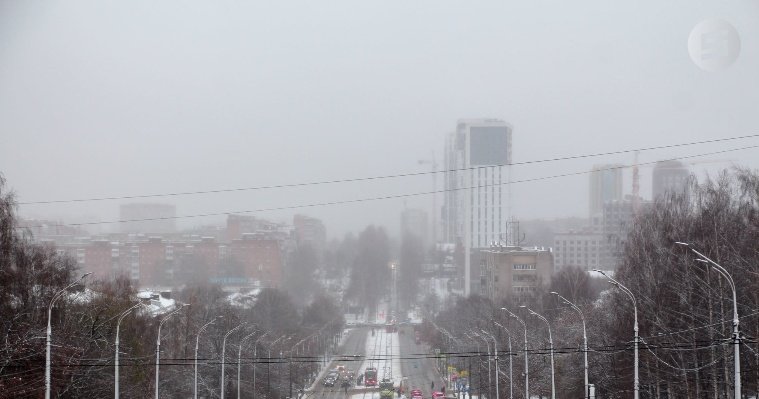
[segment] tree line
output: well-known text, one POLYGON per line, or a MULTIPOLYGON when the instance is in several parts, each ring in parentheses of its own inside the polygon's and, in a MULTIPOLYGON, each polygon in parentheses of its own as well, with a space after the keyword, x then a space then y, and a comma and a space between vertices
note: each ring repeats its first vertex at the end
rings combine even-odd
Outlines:
MULTIPOLYGON (((0 176, 0 346, 0 398, 34 398, 45 397, 46 329, 48 321, 48 307, 56 294, 62 294, 51 310, 51 396, 63 398, 106 397, 114 395, 114 362, 116 326, 120 316, 124 315, 119 330, 120 376, 120 395, 124 398, 153 397, 156 382, 154 373, 158 326, 168 314, 137 307, 132 313, 123 313, 138 302, 136 288, 127 278, 110 281, 86 281, 62 292, 64 288, 77 281, 81 274, 73 260, 56 252, 53 247, 35 243, 30 235, 18 227, 13 193, 6 189, 5 180, 0 176)), ((194 395, 194 360, 198 360, 198 397, 217 397, 221 386, 220 375, 223 337, 238 325, 245 324, 229 335, 225 346, 226 392, 237 392, 237 355, 241 358, 241 392, 244 397, 261 397, 278 398, 290 396, 312 380, 323 361, 322 356, 335 346, 344 325, 341 309, 333 298, 317 291, 297 304, 286 291, 271 288, 260 290, 252 301, 232 303, 229 293, 214 285, 194 284, 172 294, 178 304, 188 304, 161 325, 160 366, 160 398, 185 398, 194 395), (240 350, 240 339, 249 338, 240 350), (199 329, 213 320, 200 335, 199 329), (195 358, 196 341, 199 354, 195 358)))
MULTIPOLYGON (((740 343, 743 396, 756 396, 759 389, 759 219, 759 173, 738 168, 723 172, 699 184, 693 179, 686 193, 673 193, 661 198, 637 217, 624 244, 623 261, 613 277, 632 292, 637 305, 640 338, 640 398, 732 398, 734 393, 733 310, 732 290, 727 279, 696 256, 689 248, 694 248, 725 268, 735 281, 741 332, 740 343), (676 243, 689 243, 688 247, 676 243)), ((529 297, 504 297, 497 300, 476 296, 460 299, 450 308, 432 315, 423 327, 423 335, 433 346, 450 355, 444 357, 459 370, 470 370, 473 389, 487 397, 494 397, 494 356, 485 356, 488 335, 498 340, 500 374, 498 380, 501 396, 509 390, 508 359, 512 360, 514 397, 525 398, 524 355, 528 356, 530 395, 550 397, 550 349, 546 324, 519 306, 524 305, 547 318, 551 326, 554 343, 557 397, 584 398, 583 334, 580 314, 550 292, 556 292, 578 306, 586 322, 589 347, 589 382, 595 385, 597 397, 626 398, 632 396, 634 367, 633 346, 634 309, 631 298, 600 275, 573 268, 557 271, 550 283, 529 297), (523 342, 525 329, 518 320, 501 308, 506 308, 526 323, 528 345, 526 353, 523 342), (488 386, 487 369, 488 361, 493 373, 488 386), (510 335, 512 351, 507 350, 510 335)))

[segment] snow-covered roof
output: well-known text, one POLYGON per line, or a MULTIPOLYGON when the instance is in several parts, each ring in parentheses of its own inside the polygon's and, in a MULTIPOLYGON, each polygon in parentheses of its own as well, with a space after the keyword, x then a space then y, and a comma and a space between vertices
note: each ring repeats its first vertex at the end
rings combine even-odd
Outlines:
POLYGON ((229 294, 226 299, 232 306, 245 309, 250 309, 254 305, 261 290, 260 288, 255 288, 245 292, 237 292, 229 294))
POLYGON ((142 290, 137 293, 137 297, 141 300, 146 303, 146 311, 153 316, 156 316, 167 313, 175 309, 177 304, 177 300, 166 298, 159 292, 146 290, 142 290))

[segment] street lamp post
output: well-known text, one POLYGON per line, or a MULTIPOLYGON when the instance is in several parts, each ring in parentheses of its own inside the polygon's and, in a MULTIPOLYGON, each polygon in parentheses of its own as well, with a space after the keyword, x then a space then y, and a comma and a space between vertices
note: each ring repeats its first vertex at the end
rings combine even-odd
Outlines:
POLYGON ((55 302, 70 288, 78 284, 86 277, 93 273, 85 273, 76 281, 68 285, 56 293, 53 297, 48 307, 48 318, 46 334, 46 356, 45 379, 45 399, 51 399, 51 344, 52 332, 51 323, 52 309, 55 302))
POLYGON ((550 292, 577 311, 580 316, 582 323, 583 328, 584 354, 584 375, 585 395, 586 399, 590 397, 589 387, 588 368, 588 348, 586 326, 584 316, 581 310, 574 304, 556 292, 550 292))
MULTIPOLYGON (((476 339, 479 338, 466 332, 465 331, 465 336, 475 342, 476 349, 476 353, 479 355, 480 352, 479 341, 476 339)), ((470 372, 468 385, 470 389, 470 396, 473 382, 473 378, 471 374, 471 358, 469 361, 469 372, 470 372)), ((477 369, 478 375, 478 380, 480 383, 477 387, 481 386, 481 366, 478 362, 477 367, 479 368, 477 369)))
POLYGON ((676 244, 688 247, 693 252, 701 258, 696 260, 704 263, 711 264, 712 269, 720 273, 728 282, 732 290, 733 300, 733 325, 734 359, 734 398, 740 399, 742 394, 741 381, 740 350, 740 343, 739 320, 737 304, 737 293, 735 283, 731 275, 726 269, 695 249, 687 243, 681 242, 676 242, 676 244))
POLYGON ((225 395, 225 347, 227 338, 235 331, 245 325, 245 323, 242 323, 228 331, 224 336, 222 344, 221 374, 220 380, 221 386, 221 394, 219 398, 224 399, 225 395))
MULTIPOLYGON (((296 352, 296 359, 300 357, 300 351, 305 350, 304 345, 306 344, 319 333, 317 332, 300 340, 300 341, 294 344, 290 352, 290 358, 289 363, 292 363, 292 351, 295 350, 296 352)), ((301 389, 301 380, 300 365, 296 363, 296 378, 295 378, 298 389, 301 389)), ((294 379, 290 378, 290 395, 292 398, 292 392, 293 380, 294 379)), ((292 375, 292 364, 289 364, 289 370, 292 375)))
MULTIPOLYGON (((443 383, 444 383, 447 389, 453 389, 453 386, 451 384, 449 369, 451 367, 450 358, 450 353, 445 358, 445 365, 444 369, 445 375, 443 383)), ((448 340, 448 348, 452 353, 454 349, 452 344, 460 345, 459 341, 449 332, 442 328, 436 327, 439 329, 447 336, 448 340)))
POLYGON ((255 397, 256 382, 256 378, 257 358, 257 346, 260 340, 264 338, 268 333, 269 332, 265 332, 264 334, 257 338, 254 342, 254 349, 253 370, 253 391, 255 397))
POLYGON ((270 345, 268 349, 267 374, 267 398, 271 396, 270 387, 271 389, 270 380, 271 355, 271 351, 272 347, 274 347, 277 342, 284 339, 285 341, 291 338, 286 334, 285 334, 273 341, 270 345))
POLYGON ((511 335, 509 330, 505 327, 499 323, 494 321, 494 324, 502 328, 506 333, 508 338, 509 350, 509 367, 510 389, 510 399, 513 399, 513 377, 512 356, 512 348, 511 335))
POLYGON ((487 353, 488 378, 488 397, 490 397, 492 386, 492 381, 491 377, 492 375, 490 361, 491 353, 489 343, 489 341, 484 337, 477 332, 476 331, 472 331, 473 335, 481 339, 486 343, 487 353))
POLYGON ((607 278, 609 282, 624 292, 632 301, 634 309, 634 399, 639 399, 639 332, 637 308, 637 303, 632 291, 602 271, 597 269, 592 270, 601 274, 607 278))
POLYGON ((516 319, 519 323, 523 325, 524 331, 524 346, 525 368, 525 398, 530 398, 529 393, 529 377, 528 356, 527 349, 528 351, 527 342, 527 330, 526 323, 520 318, 503 306, 501 309, 505 311, 512 317, 516 319))
POLYGON ((198 399, 198 359, 199 341, 200 335, 204 329, 211 325, 218 319, 224 316, 216 316, 216 317, 202 326, 198 331, 196 338, 195 352, 194 361, 194 399, 198 399))
POLYGON ((118 318, 116 326, 115 347, 114 372, 114 398, 119 399, 119 341, 120 325, 123 318, 127 316, 131 311, 143 304, 137 303, 120 314, 118 318))
POLYGON ((554 356, 554 349, 551 330, 550 324, 548 320, 543 316, 537 313, 522 304, 520 307, 525 309, 531 314, 537 317, 546 323, 548 328, 549 336, 550 351, 551 369, 551 394, 552 399, 556 399, 555 392, 555 379, 554 356))
POLYGON ((258 330, 254 330, 253 332, 247 335, 240 340, 238 351, 238 359, 237 382, 237 399, 240 399, 241 395, 241 391, 240 387, 241 383, 241 355, 243 347, 244 341, 246 340, 258 332, 258 330))
POLYGON ((189 304, 184 304, 173 311, 163 318, 161 320, 159 323, 156 345, 155 377, 155 399, 159 399, 159 375, 160 355, 160 351, 161 329, 162 325, 171 317, 181 311, 185 306, 189 306, 189 304))
POLYGON ((500 399, 499 392, 499 371, 498 356, 498 352, 497 341, 493 335, 489 333, 484 330, 481 330, 484 336, 489 337, 493 340, 494 344, 494 349, 495 371, 495 381, 496 399, 500 399))

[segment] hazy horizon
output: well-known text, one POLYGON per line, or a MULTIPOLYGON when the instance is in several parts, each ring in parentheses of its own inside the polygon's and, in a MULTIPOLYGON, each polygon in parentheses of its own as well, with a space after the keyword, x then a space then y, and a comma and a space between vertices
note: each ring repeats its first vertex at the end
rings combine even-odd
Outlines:
MULTIPOLYGON (((548 1, 508 3, 490 1, 464 5, 453 2, 353 2, 250 4, 215 2, 20 2, 0 2, 0 169, 21 202, 193 191, 283 184, 428 171, 433 152, 442 170, 444 139, 462 118, 499 118, 514 125, 513 153, 515 162, 757 134, 759 94, 758 3, 750 1, 611 4, 599 1, 570 4, 548 1), (734 25, 741 38, 741 52, 735 63, 722 71, 707 72, 696 67, 688 55, 688 34, 702 20, 719 17, 734 25)), ((432 178, 428 175, 366 182, 150 199, 145 201, 176 204, 178 215, 231 212, 432 191, 432 178)), ((289 221, 296 212, 323 219, 330 239, 375 223, 395 235, 403 207, 431 210, 431 196, 406 198, 252 214, 275 221, 289 221)), ((523 219, 587 216, 588 176, 580 176, 513 185, 513 216, 523 219)), ((118 219, 118 205, 131 200, 19 206, 20 216, 78 222, 118 219)), ((594 164, 634 162, 631 154, 514 167, 513 180, 590 170, 594 164)), ((639 153, 640 163, 758 144, 757 139, 639 153)), ((759 169, 755 149, 704 157, 715 162, 694 164, 692 170, 701 176, 735 163, 759 169)), ((223 223, 224 217, 180 219, 178 227, 223 223)), ((641 195, 650 197, 650 167, 641 168, 641 195)), ((630 170, 625 171, 624 193, 631 193, 630 170)), ((110 224, 99 231, 119 230, 110 224)))

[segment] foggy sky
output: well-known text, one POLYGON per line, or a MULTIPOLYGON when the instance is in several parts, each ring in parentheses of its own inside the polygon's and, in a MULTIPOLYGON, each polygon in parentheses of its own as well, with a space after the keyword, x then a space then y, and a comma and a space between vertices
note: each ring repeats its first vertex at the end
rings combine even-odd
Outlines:
MULTIPOLYGON (((514 159, 522 161, 759 133, 759 4, 755 1, 564 1, 327 1, 313 2, 94 1, 0 1, 0 168, 21 202, 215 189, 381 175, 429 170, 417 161, 435 156, 442 162, 443 139, 459 118, 495 117, 514 125, 514 159), (708 73, 693 65, 687 53, 688 34, 699 21, 714 17, 724 18, 738 30, 743 48, 735 64, 723 71, 708 73)), ((179 215, 234 211, 342 200, 431 190, 432 178, 428 176, 367 183, 151 199, 176 204, 179 215)), ((587 176, 583 176, 513 186, 513 213, 520 218, 587 216, 587 176)), ((396 232, 403 206, 430 208, 431 197, 423 197, 297 210, 324 220, 331 238, 374 222, 396 232)), ((20 206, 22 216, 60 218, 67 222, 117 219, 120 201, 79 204, 20 206)), ((629 156, 514 167, 515 180, 590 169, 596 163, 633 162, 629 156)), ((640 153, 640 162, 756 144, 757 140, 640 153)), ((714 157, 759 167, 755 149, 714 157)), ((272 220, 288 220, 296 210, 255 214, 272 220)), ((179 220, 180 227, 221 221, 224 217, 179 220)), ((650 167, 641 170, 642 194, 650 195, 650 167)), ((699 164, 694 170, 715 170, 726 163, 699 164)), ((632 185, 626 172, 625 193, 632 185)), ((118 230, 107 224, 101 231, 118 230)))

